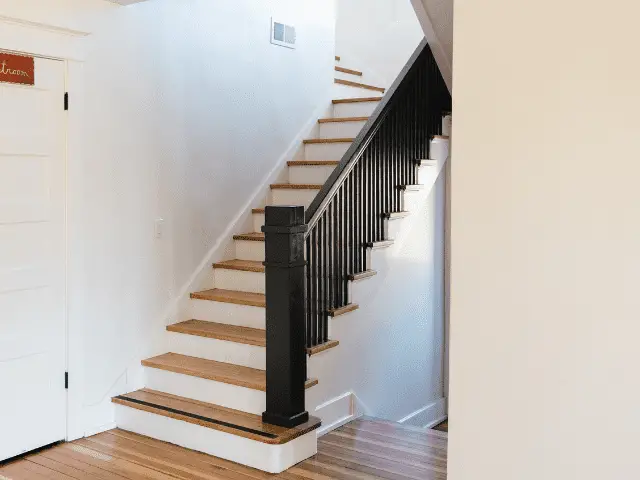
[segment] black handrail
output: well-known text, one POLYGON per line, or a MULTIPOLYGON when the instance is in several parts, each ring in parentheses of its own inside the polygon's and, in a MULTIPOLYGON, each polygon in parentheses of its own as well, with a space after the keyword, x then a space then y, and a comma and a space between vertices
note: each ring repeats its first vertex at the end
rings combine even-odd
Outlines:
POLYGON ((327 199, 332 193, 333 187, 341 183, 340 178, 347 169, 359 159, 364 149, 375 134, 381 123, 388 114, 396 98, 396 93, 422 53, 429 47, 425 37, 418 46, 394 82, 355 139, 321 189, 305 212, 305 220, 308 226, 312 226, 317 220, 322 211, 327 199))
POLYGON ((417 160, 428 159, 431 137, 442 133, 442 113, 451 110, 451 97, 426 39, 423 39, 389 90, 305 213, 308 230, 305 236, 307 266, 306 279, 306 314, 307 346, 312 347, 328 342, 328 317, 340 312, 348 303, 348 280, 367 270, 367 250, 385 240, 384 217, 402 210, 403 189, 417 182, 417 160))
POLYGON ((328 341, 328 317, 339 313, 349 302, 348 280, 352 280, 367 269, 367 249, 383 244, 385 239, 385 217, 402 210, 403 190, 417 182, 417 168, 420 160, 429 158, 430 137, 442 133, 442 114, 451 109, 451 98, 428 44, 423 40, 390 89, 304 215, 301 207, 266 207, 265 233, 267 370, 267 411, 262 415, 265 422, 292 428, 310 420, 305 405, 306 358, 304 349, 324 344, 328 341))

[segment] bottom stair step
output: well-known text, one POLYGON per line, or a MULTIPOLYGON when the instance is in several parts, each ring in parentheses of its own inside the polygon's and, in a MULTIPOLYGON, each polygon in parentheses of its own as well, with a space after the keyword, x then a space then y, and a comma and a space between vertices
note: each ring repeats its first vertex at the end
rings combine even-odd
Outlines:
POLYGON ((172 418, 237 435, 264 443, 278 445, 287 443, 302 435, 316 429, 320 426, 320 420, 314 417, 310 418, 309 422, 294 428, 285 428, 263 423, 260 416, 194 400, 148 389, 143 389, 116 397, 112 399, 114 403, 172 418))
POLYGON ((278 473, 315 454, 317 450, 316 429, 320 427, 320 420, 312 416, 307 423, 294 428, 285 428, 263 423, 260 416, 161 392, 147 389, 143 389, 111 399, 116 406, 116 419, 119 428, 196 450, 272 473, 278 473))

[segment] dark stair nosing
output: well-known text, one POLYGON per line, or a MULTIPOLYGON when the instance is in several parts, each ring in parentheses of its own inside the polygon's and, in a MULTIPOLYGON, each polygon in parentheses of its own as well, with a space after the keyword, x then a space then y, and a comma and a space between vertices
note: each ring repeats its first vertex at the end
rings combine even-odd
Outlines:
POLYGON ((120 395, 114 398, 124 401, 130 402, 145 406, 188 417, 202 421, 206 423, 223 426, 245 432, 265 437, 265 438, 274 439, 278 438, 278 435, 273 434, 245 427, 220 420, 210 418, 184 411, 149 402, 127 397, 126 395, 120 395))

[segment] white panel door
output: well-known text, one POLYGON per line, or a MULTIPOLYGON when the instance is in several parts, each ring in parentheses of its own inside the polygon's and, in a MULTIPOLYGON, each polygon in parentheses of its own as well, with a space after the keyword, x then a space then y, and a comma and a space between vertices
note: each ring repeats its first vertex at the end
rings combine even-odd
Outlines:
POLYGON ((66 327, 65 294, 65 161, 64 63, 58 61, 35 59, 36 86, 23 86, 0 83, 0 460, 64 439, 66 434, 66 392, 64 384, 66 327))

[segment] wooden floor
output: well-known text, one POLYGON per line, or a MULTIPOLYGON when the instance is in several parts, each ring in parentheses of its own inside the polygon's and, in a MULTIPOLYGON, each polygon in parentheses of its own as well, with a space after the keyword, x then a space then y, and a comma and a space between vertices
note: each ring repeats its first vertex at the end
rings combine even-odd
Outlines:
POLYGON ((448 420, 446 420, 432 428, 435 430, 437 430, 443 432, 447 432, 448 434, 448 420))
POLYGON ((317 455, 279 475, 271 475, 230 462, 120 430, 114 430, 74 442, 49 448, 8 463, 0 464, 0 480, 82 480, 86 479, 107 480, 198 480, 209 479, 242 480, 263 479, 310 480, 369 480, 380 479, 395 480, 412 479, 417 480, 446 479, 447 434, 438 431, 404 427, 376 419, 365 418, 355 421, 319 439, 319 451, 317 455))

